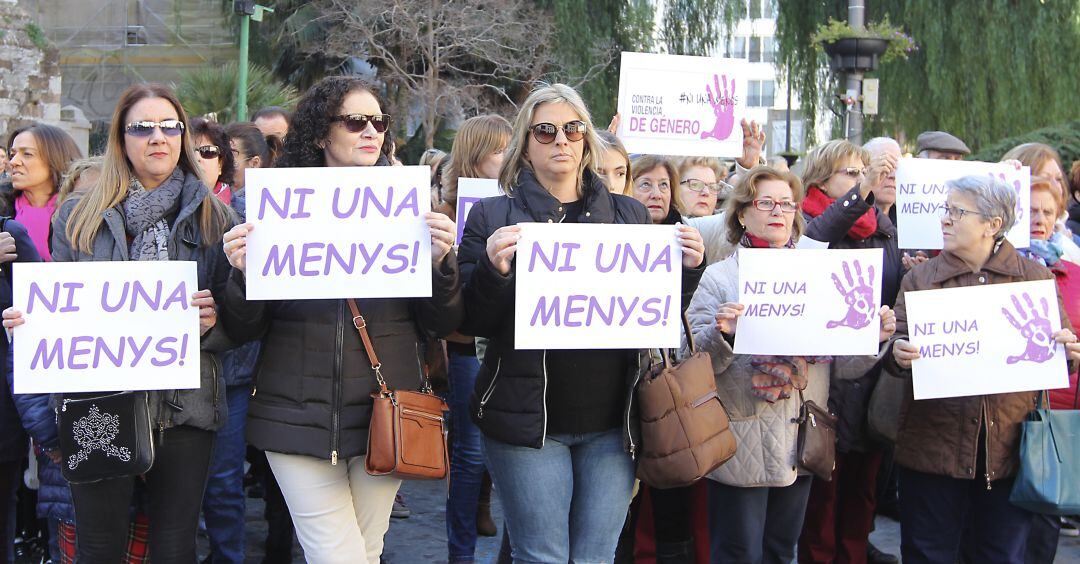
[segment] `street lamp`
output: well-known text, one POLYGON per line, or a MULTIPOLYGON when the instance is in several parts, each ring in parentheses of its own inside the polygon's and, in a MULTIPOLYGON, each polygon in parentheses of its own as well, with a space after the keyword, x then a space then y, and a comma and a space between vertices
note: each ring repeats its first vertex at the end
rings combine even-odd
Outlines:
POLYGON ((257 22, 262 21, 263 13, 274 13, 273 8, 255 4, 254 0, 233 0, 234 13, 240 16, 240 44, 237 92, 237 106, 236 111, 237 121, 247 121, 247 100, 249 27, 251 19, 257 22))

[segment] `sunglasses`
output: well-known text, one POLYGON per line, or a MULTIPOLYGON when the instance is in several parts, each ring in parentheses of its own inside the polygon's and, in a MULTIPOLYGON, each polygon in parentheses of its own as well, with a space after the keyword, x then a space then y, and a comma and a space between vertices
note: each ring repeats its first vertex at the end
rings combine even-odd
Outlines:
POLYGON ((382 133, 386 132, 389 126, 391 118, 390 114, 356 114, 348 114, 335 116, 331 118, 330 122, 342 122, 347 131, 351 133, 359 133, 365 130, 370 122, 377 133, 382 133))
MULTIPOLYGON (((560 128, 551 123, 539 123, 530 127, 533 136, 536 141, 542 144, 549 144, 555 141, 560 128)), ((573 142, 581 141, 584 137, 586 130, 586 124, 578 120, 574 120, 561 125, 561 129, 564 133, 568 141, 573 142)))
POLYGON ((184 123, 176 119, 167 119, 159 122, 145 121, 133 122, 126 125, 125 130, 127 134, 136 137, 143 138, 150 137, 156 128, 161 130, 164 135, 171 137, 178 136, 182 134, 185 128, 184 123))
POLYGON ((200 156, 202 158, 207 160, 212 159, 218 158, 220 155, 220 150, 217 146, 213 145, 203 145, 205 146, 196 147, 195 150, 200 156))

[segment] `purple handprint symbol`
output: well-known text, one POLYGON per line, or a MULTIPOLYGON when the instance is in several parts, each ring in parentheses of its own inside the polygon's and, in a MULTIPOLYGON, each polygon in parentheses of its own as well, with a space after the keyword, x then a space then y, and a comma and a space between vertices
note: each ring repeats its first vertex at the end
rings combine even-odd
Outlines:
POLYGON ((704 131, 700 133, 701 139, 712 138, 722 141, 728 138, 731 134, 735 125, 734 108, 735 78, 730 79, 730 91, 726 75, 720 76, 714 74, 714 81, 715 93, 706 83, 706 89, 716 117, 716 122, 711 131, 704 131), (721 79, 723 83, 723 90, 721 93, 721 79))
POLYGON ((1016 222, 1014 225, 1020 224, 1023 217, 1023 207, 1020 199, 1021 183, 1019 179, 1015 179, 1010 183, 1004 173, 999 173, 995 176, 992 172, 990 176, 995 179, 1012 188, 1015 193, 1015 208, 1016 222))
POLYGON ((1049 318, 1049 306, 1046 297, 1040 299, 1041 311, 1037 310, 1030 295, 1025 292, 1023 296, 1027 309, 1022 306, 1017 296, 1013 295, 1011 299, 1015 309, 1015 315, 1006 308, 1002 307, 1002 313, 1027 341, 1027 347, 1021 355, 1011 355, 1007 357, 1007 364, 1014 364, 1020 361, 1029 361, 1041 363, 1051 359, 1054 355, 1055 342, 1052 336, 1052 330, 1049 318))
POLYGON ((828 322, 826 327, 830 329, 841 326, 860 330, 870 324, 877 314, 877 308, 873 289, 871 282, 874 277, 874 266, 869 266, 865 277, 860 263, 856 260, 854 264, 855 274, 853 278, 851 265, 846 261, 842 263, 844 278, 846 285, 836 273, 832 273, 832 279, 836 288, 844 298, 845 302, 848 306, 848 311, 842 319, 828 322))

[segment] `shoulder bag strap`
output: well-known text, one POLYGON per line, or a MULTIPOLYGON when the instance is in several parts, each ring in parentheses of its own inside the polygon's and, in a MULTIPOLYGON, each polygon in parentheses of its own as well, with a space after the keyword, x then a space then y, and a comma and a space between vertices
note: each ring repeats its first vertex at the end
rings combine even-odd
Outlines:
POLYGON ((381 373, 381 363, 378 358, 366 328, 366 321, 361 314, 354 299, 348 297, 346 301, 353 316, 352 322, 358 333, 362 341, 379 385, 381 394, 388 395, 390 392, 381 373))
MULTIPOLYGON (((688 346, 690 354, 691 356, 697 352, 689 321, 685 311, 681 315, 681 321, 684 333, 688 346)), ((660 348, 659 351, 665 367, 670 369, 671 365, 671 358, 675 358, 675 350, 667 350, 660 348)))

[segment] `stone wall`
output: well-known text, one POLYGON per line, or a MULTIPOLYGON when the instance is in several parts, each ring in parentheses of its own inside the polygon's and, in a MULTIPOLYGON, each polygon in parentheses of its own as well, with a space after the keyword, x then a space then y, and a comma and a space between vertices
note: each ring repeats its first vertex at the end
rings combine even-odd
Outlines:
POLYGON ((0 0, 0 137, 6 141, 7 132, 34 121, 42 121, 61 126, 61 82, 58 51, 50 45, 44 34, 23 10, 8 0, 0 0))

